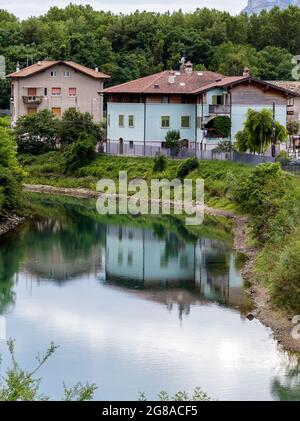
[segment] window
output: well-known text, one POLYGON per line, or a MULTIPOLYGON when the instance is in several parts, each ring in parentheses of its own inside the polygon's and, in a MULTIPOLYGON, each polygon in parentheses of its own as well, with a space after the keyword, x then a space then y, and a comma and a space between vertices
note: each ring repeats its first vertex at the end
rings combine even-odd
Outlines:
POLYGON ((47 96, 48 92, 47 88, 44 88, 44 96, 47 96))
POLYGON ((190 116, 181 116, 181 128, 190 128, 190 116))
POLYGON ((77 89, 75 88, 69 88, 69 96, 74 97, 75 97, 77 93, 77 89))
POLYGON ((107 126, 110 127, 110 114, 108 114, 107 117, 107 126))
POLYGON ((55 70, 52 70, 50 73, 51 77, 56 77, 57 73, 55 70))
POLYGON ((202 121, 201 117, 197 116, 197 129, 201 129, 202 127, 202 121))
POLYGON ((134 126, 134 117, 133 115, 129 115, 128 118, 128 126, 131 128, 135 127, 134 126))
POLYGON ((169 97, 167 96, 163 96, 162 99, 162 103, 169 103, 169 97))
POLYGON ((294 106, 294 97, 290 97, 289 96, 287 105, 290 107, 294 106))
POLYGON ((37 112, 37 108, 35 107, 28 107, 27 112, 28 115, 36 114, 37 112))
POLYGON ((71 76, 71 72, 69 71, 64 71, 64 77, 70 77, 71 76))
POLYGON ((170 117, 168 116, 162 116, 161 119, 161 128, 169 128, 170 126, 170 117))
POLYGON ((213 95, 212 98, 212 105, 223 105, 224 103, 224 96, 222 95, 213 95))
POLYGON ((52 90, 52 96, 60 96, 61 94, 61 88, 53 87, 52 90))
POLYGON ((55 115, 53 116, 60 117, 61 115, 61 108, 54 107, 53 109, 52 107, 52 113, 55 115))
POLYGON ((124 115, 119 115, 119 127, 124 127, 124 115))
POLYGON ((134 142, 133 141, 129 141, 129 148, 132 149, 133 149, 134 145, 134 142))
POLYGON ((162 142, 161 144, 161 148, 166 148, 166 142, 162 142))
POLYGON ((35 88, 28 88, 28 96, 36 96, 37 94, 37 89, 35 88))

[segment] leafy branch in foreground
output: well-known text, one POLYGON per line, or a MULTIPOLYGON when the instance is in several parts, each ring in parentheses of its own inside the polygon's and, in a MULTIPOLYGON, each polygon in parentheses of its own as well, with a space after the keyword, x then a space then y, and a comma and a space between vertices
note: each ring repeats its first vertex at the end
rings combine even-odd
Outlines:
MULTIPOLYGON (((161 391, 158 396, 158 400, 161 401, 212 401, 213 399, 208 396, 200 387, 196 387, 191 397, 187 392, 183 391, 178 391, 174 396, 170 396, 166 391, 161 391)), ((147 401, 147 399, 145 393, 140 393, 139 396, 139 401, 147 401)))
MULTIPOLYGON (((6 376, 0 379, 0 401, 44 401, 49 400, 49 397, 40 393, 40 388, 41 378, 34 378, 34 376, 54 353, 58 347, 52 342, 45 353, 36 357, 37 365, 32 371, 26 371, 20 367, 15 357, 15 340, 9 339, 7 343, 12 362, 12 367, 7 369, 6 376)), ((69 389, 68 389, 64 383, 64 398, 61 400, 76 401, 92 400, 96 387, 94 384, 89 384, 83 385, 79 383, 69 389)))

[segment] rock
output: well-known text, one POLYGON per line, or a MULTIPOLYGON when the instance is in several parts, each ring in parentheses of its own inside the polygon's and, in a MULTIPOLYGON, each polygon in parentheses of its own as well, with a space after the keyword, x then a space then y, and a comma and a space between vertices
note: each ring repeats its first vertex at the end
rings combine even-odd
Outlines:
POLYGON ((251 312, 247 314, 246 317, 248 320, 252 321, 255 317, 255 313, 251 312))

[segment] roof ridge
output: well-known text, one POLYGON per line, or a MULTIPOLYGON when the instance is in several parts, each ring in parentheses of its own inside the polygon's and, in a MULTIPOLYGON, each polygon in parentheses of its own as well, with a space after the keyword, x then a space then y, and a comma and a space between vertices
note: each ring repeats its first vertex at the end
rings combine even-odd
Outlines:
POLYGON ((163 71, 159 73, 158 74, 156 78, 144 88, 142 92, 143 92, 147 89, 153 84, 155 84, 155 83, 161 76, 167 72, 169 71, 166 70, 164 71, 163 71))

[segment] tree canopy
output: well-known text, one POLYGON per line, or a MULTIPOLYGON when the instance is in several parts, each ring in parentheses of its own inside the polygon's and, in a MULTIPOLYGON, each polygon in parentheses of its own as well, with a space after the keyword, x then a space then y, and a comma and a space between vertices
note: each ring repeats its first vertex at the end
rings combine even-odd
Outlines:
MULTIPOLYGON (((250 16, 243 14, 232 16, 228 13, 204 8, 191 13, 176 12, 172 13, 136 12, 126 15, 116 15, 109 12, 95 11, 90 5, 82 6, 71 4, 63 9, 54 6, 43 16, 30 18, 21 21, 11 14, 0 10, 0 54, 5 56, 7 64, 7 73, 14 71, 18 61, 22 67, 37 61, 46 59, 61 60, 73 60, 89 67, 98 67, 103 71, 112 75, 109 84, 116 84, 166 69, 178 68, 180 57, 184 54, 192 61, 197 69, 209 69, 231 75, 240 74, 245 66, 250 67, 253 75, 265 79, 291 79, 292 56, 299 53, 298 48, 300 44, 300 9, 292 6, 284 10, 275 8, 268 12, 250 16)), ((0 81, 1 107, 8 107, 9 89, 5 82, 0 81)))

